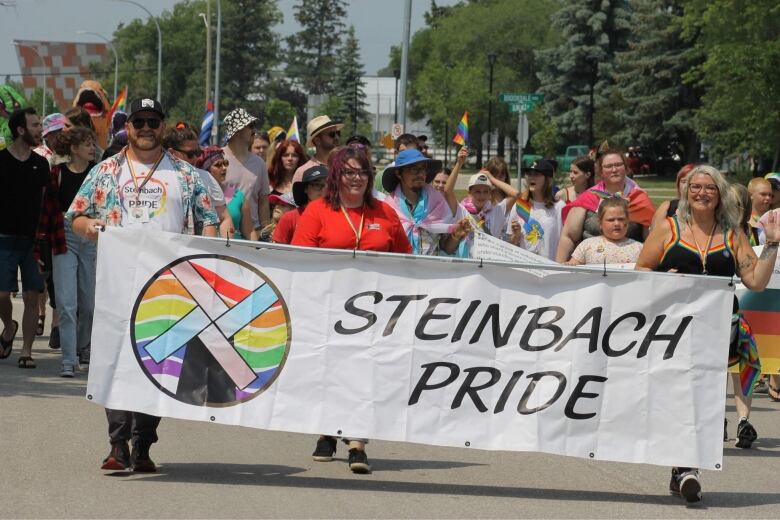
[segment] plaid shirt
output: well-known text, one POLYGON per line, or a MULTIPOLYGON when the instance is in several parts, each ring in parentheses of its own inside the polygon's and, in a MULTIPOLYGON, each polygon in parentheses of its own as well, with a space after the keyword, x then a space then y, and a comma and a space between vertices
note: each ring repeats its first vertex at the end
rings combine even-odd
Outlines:
POLYGON ((52 166, 49 182, 44 194, 41 215, 38 228, 38 237, 41 239, 48 238, 52 251, 53 255, 63 254, 67 252, 67 248, 64 229, 64 222, 63 213, 58 200, 58 194, 60 171, 61 165, 52 166))
MULTIPOLYGON (((103 220, 109 226, 121 226, 122 211, 119 193, 119 180, 122 165, 126 160, 127 146, 117 154, 99 163, 90 171, 64 217, 70 221, 79 216, 86 216, 103 220)), ((172 163, 180 184, 185 220, 182 224, 182 232, 210 225, 218 225, 218 220, 207 191, 191 165, 176 158, 166 151, 163 151, 172 163)))

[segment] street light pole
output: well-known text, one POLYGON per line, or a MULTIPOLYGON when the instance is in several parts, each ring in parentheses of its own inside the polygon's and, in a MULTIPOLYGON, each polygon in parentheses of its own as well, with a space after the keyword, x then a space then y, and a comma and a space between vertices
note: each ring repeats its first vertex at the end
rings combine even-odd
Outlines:
POLYGON ((410 39, 410 28, 411 20, 412 0, 405 0, 404 11, 402 50, 400 85, 400 93, 398 101, 400 116, 399 114, 399 122, 406 132, 406 100, 408 77, 408 66, 410 39))
POLYGON ((43 58, 37 51, 34 47, 17 42, 12 42, 15 46, 22 47, 30 48, 41 61, 43 68, 43 80, 42 111, 41 118, 45 117, 46 113, 46 94, 47 67, 43 58))
POLYGON ((222 26, 221 11, 221 0, 216 0, 217 10, 217 26, 216 39, 215 62, 215 69, 214 108, 214 122, 212 129, 213 142, 218 145, 219 143, 219 120, 220 98, 220 65, 221 43, 221 30, 222 26))
POLYGON ((497 58, 497 53, 492 52, 488 54, 489 72, 489 89, 488 112, 488 125, 486 155, 488 160, 490 157, 490 152, 492 136, 492 103, 493 81, 493 72, 495 63, 497 58))
POLYGON ((396 68, 393 72, 394 72, 395 82, 395 92, 394 101, 395 105, 394 118, 394 123, 398 123, 398 87, 400 75, 400 70, 396 68))
POLYGON ((206 29, 206 66, 205 81, 206 103, 207 108, 211 95, 211 87, 210 83, 211 73, 211 48, 210 25, 210 0, 207 0, 207 14, 200 13, 200 17, 203 19, 206 29))
POLYGON ((160 26, 157 20, 148 9, 141 4, 133 0, 116 0, 116 1, 133 4, 146 12, 155 24, 158 36, 158 53, 157 76, 157 100, 161 102, 161 78, 162 56, 162 38, 160 26))
POLYGON ((107 38, 99 33, 80 30, 76 34, 87 34, 96 36, 102 39, 106 42, 113 53, 115 58, 114 85, 113 96, 112 100, 116 100, 118 91, 118 55, 112 42, 107 38))

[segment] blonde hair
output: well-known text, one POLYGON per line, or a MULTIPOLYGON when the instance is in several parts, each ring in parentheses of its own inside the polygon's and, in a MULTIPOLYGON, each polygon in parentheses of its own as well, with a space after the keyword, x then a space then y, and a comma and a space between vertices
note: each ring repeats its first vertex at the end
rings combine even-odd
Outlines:
POLYGON ((742 213, 737 196, 724 176, 715 167, 708 165, 698 165, 691 170, 685 178, 685 187, 684 191, 681 195, 678 209, 678 213, 682 219, 689 223, 693 220, 690 205, 688 201, 688 196, 690 189, 691 179, 697 175, 706 175, 710 177, 718 188, 719 196, 719 203, 715 210, 715 219, 721 227, 723 231, 740 229, 740 222, 742 213))

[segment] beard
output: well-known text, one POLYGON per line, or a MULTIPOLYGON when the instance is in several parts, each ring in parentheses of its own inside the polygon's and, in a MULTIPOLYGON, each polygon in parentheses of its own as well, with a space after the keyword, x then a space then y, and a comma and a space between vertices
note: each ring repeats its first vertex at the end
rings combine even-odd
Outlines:
POLYGON ((150 135, 137 136, 130 132, 128 134, 128 140, 132 148, 144 151, 149 151, 161 147, 162 143, 161 136, 155 132, 150 135))
POLYGON ((25 132, 22 136, 22 140, 28 147, 34 148, 42 144, 42 137, 35 137, 31 134, 29 132, 25 132))

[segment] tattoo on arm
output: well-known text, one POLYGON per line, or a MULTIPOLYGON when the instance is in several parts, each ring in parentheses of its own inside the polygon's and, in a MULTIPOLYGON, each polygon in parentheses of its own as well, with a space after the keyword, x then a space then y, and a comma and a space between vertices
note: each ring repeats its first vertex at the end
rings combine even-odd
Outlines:
POLYGON ((776 244, 772 245, 765 245, 763 249, 759 258, 761 260, 766 260, 770 258, 770 256, 778 250, 778 246, 779 245, 776 244))
POLYGON ((755 255, 752 255, 739 262, 738 266, 740 271, 738 272, 743 273, 747 270, 748 270, 754 265, 755 261, 755 255))

